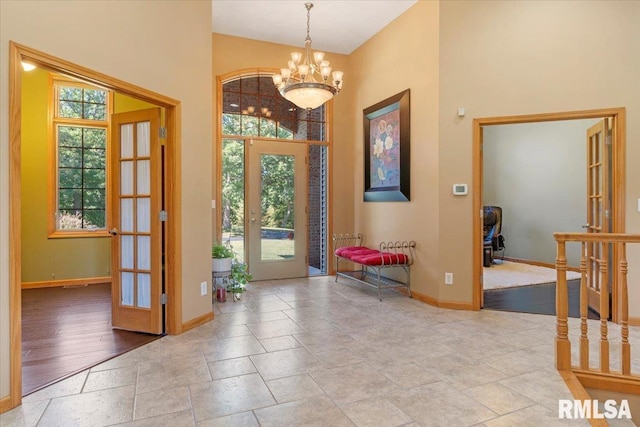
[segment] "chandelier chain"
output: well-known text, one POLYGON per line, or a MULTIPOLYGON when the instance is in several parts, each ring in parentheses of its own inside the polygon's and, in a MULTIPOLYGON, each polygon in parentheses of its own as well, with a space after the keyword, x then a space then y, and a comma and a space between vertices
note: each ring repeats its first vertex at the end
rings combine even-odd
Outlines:
POLYGON ((311 42, 310 33, 310 11, 313 6, 313 4, 311 3, 306 3, 305 5, 307 9, 307 34, 306 41, 307 41, 311 42))

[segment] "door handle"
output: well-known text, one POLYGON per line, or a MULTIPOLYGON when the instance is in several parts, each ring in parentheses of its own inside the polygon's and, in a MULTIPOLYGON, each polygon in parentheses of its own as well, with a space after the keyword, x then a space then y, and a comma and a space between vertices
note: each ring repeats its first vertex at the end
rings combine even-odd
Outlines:
POLYGON ((256 219, 255 218, 251 218, 251 223, 255 223, 256 221, 256 219))
POLYGON ((583 224, 581 227, 585 229, 587 229, 591 226, 590 225, 588 222, 587 224, 583 224))
POLYGON ((118 234, 118 232, 117 228, 112 228, 112 229, 108 231, 110 235, 115 236, 119 235, 118 234))

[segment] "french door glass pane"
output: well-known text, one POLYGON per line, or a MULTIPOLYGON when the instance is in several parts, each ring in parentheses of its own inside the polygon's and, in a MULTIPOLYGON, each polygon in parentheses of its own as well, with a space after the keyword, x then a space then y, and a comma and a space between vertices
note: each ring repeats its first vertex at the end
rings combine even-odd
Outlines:
POLYGON ((134 274, 129 272, 121 272, 121 304, 125 306, 134 306, 134 274))
POLYGON ((294 164, 295 157, 291 155, 262 154, 260 163, 261 177, 261 261, 273 261, 293 258, 295 253, 294 219, 295 215, 294 180, 295 171, 294 164))
POLYGON ((146 273, 137 273, 137 306, 143 308, 150 308, 151 298, 151 278, 150 274, 146 273))
POLYGON ((122 161, 121 164, 121 195, 133 195, 133 161, 122 161))
POLYGON ((133 232, 133 221, 134 217, 133 208, 133 199, 129 198, 121 198, 121 208, 120 231, 123 232, 133 232))
POLYGON ((142 270, 151 270, 150 261, 150 236, 137 236, 137 248, 138 262, 137 269, 142 270))
POLYGON ((121 126, 121 139, 120 158, 133 158, 133 124, 126 124, 121 126))
POLYGON ((150 122, 141 122, 137 124, 137 157, 150 157, 150 122))
POLYGON ((121 268, 126 269, 134 269, 134 240, 133 236, 129 235, 121 235, 121 268))
POLYGON ((139 232, 146 233, 150 232, 150 198, 146 197, 142 198, 137 198, 137 231, 139 232))
POLYGON ((137 195, 142 195, 140 194, 146 195, 150 194, 150 160, 137 160, 137 195))

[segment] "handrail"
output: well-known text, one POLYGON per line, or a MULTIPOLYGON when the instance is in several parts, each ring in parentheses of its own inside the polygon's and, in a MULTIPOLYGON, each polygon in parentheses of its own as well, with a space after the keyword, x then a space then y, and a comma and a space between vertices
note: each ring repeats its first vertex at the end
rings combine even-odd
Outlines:
POLYGON ((553 234, 557 245, 556 267, 557 273, 556 298, 557 332, 555 343, 555 363, 558 370, 570 370, 591 375, 601 375, 603 382, 611 379, 640 381, 640 377, 631 373, 631 350, 629 341, 628 282, 627 244, 640 243, 640 234, 604 233, 570 233, 561 232, 553 234), (580 273, 580 325, 578 365, 572 366, 568 319, 568 289, 566 274, 567 270, 566 247, 567 243, 581 243, 580 273), (609 289, 614 289, 614 296, 617 300, 617 318, 620 324, 620 360, 619 371, 612 371, 610 365, 609 314, 609 289), (588 315, 590 298, 593 306, 597 305, 600 314, 599 325, 599 364, 598 368, 590 366, 588 327, 588 315), (614 277, 613 283, 609 283, 609 277, 614 277), (610 268, 614 274, 609 274, 610 268))
POLYGON ((615 243, 619 242, 636 243, 640 243, 640 234, 609 233, 589 233, 567 232, 556 232, 552 234, 557 242, 596 242, 615 243))

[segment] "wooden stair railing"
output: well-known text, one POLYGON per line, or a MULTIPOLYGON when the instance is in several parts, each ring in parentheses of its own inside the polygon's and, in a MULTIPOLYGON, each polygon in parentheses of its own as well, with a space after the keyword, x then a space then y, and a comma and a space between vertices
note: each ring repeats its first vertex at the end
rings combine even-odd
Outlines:
POLYGON ((573 371, 580 380, 587 382, 586 387, 612 390, 617 386, 624 384, 623 388, 628 392, 636 394, 640 393, 640 376, 631 374, 631 350, 629 341, 628 276, 627 244, 640 243, 640 234, 598 233, 553 233, 557 246, 556 268, 557 272, 556 300, 557 332, 555 343, 555 364, 558 371, 573 371), (581 247, 580 272, 580 325, 578 365, 572 367, 571 343, 569 339, 567 271, 566 244, 572 242, 579 243, 581 247), (608 279, 617 274, 617 299, 613 305, 620 328, 620 370, 612 371, 610 366, 609 311, 609 291, 612 285, 608 279), (599 327, 599 364, 598 368, 590 366, 588 327, 589 300, 594 301, 593 296, 596 291, 600 295, 598 307, 600 314, 599 327), (613 275, 609 274, 609 268, 613 268, 613 275), (613 264, 609 267, 609 258, 613 264), (597 274, 598 280, 593 279, 597 274))

